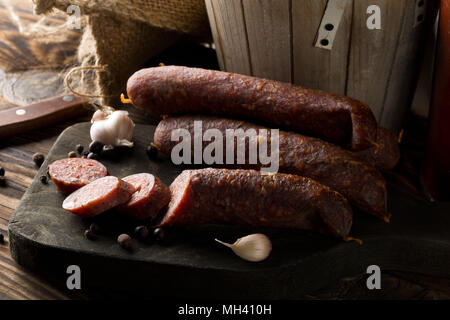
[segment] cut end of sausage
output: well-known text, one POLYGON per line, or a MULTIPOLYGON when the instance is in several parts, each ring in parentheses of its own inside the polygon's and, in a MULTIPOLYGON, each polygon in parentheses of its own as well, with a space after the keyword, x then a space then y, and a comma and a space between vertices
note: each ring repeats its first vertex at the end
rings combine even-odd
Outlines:
POLYGON ((135 190, 132 185, 116 177, 108 176, 96 180, 79 189, 67 197, 64 201, 62 207, 66 210, 78 215, 83 218, 93 217, 128 201, 135 190))
POLYGON ((182 220, 187 220, 187 216, 182 214, 182 212, 188 203, 188 198, 189 186, 191 179, 192 172, 185 170, 174 180, 170 186, 171 198, 168 207, 168 209, 158 225, 163 226, 172 226, 175 224, 186 224, 182 220))
POLYGON ((348 97, 344 97, 347 99, 349 105, 353 106, 350 113, 351 117, 352 125, 352 133, 351 144, 350 149, 355 151, 362 150, 372 147, 377 138, 377 122, 375 117, 369 106, 364 103, 354 99, 348 97))
POLYGON ((376 146, 357 152, 356 155, 381 170, 390 170, 394 168, 398 163, 400 159, 400 153, 398 141, 397 137, 391 132, 389 130, 382 127, 377 128, 377 139, 376 146))
POLYGON ((169 203, 170 199, 170 190, 160 179, 149 173, 139 173, 141 174, 136 174, 123 178, 123 180, 131 184, 135 189, 135 191, 128 202, 118 207, 117 210, 122 213, 132 218, 141 220, 154 217, 161 209, 169 203))
POLYGON ((76 158, 68 158, 55 161, 49 167, 49 173, 50 177, 60 192, 66 195, 71 193, 92 182, 100 178, 102 178, 108 175, 106 167, 98 161, 92 159, 76 158))
POLYGON ((324 209, 320 212, 320 216, 323 223, 323 227, 326 229, 326 233, 333 235, 336 237, 344 239, 349 235, 352 225, 352 216, 347 213, 351 212, 351 208, 346 198, 337 192, 331 190, 328 192, 335 193, 329 197, 335 200, 334 205, 325 205, 321 207, 324 209))

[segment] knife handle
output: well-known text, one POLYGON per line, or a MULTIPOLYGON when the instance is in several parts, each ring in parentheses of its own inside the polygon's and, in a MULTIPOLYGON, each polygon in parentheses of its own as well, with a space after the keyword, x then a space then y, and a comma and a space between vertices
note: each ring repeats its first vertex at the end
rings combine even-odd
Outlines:
POLYGON ((65 96, 43 101, 23 107, 18 107, 5 110, 0 112, 0 138, 11 136, 47 126, 66 119, 79 116, 88 113, 86 106, 89 100, 85 98, 72 95, 67 95, 65 96))

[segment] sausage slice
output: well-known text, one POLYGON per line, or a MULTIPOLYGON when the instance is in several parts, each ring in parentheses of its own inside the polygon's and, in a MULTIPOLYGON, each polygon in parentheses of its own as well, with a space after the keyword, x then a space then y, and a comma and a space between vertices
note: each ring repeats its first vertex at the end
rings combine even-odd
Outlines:
POLYGON ((157 177, 148 173, 139 173, 123 178, 123 180, 131 184, 136 189, 128 203, 118 206, 117 210, 132 218, 139 219, 144 219, 153 217, 165 206, 170 202, 170 189, 157 177))
POLYGON ((100 178, 107 176, 108 174, 106 167, 98 161, 92 159, 76 158, 68 158, 66 159, 58 160, 52 163, 49 167, 49 173, 50 177, 60 192, 66 195, 71 193, 80 188, 100 178))
POLYGON ((185 170, 174 180, 170 187, 172 197, 165 215, 160 222, 160 226, 178 226, 198 224, 227 224, 241 226, 254 226, 275 227, 308 230, 315 230, 345 239, 350 231, 352 223, 352 210, 346 199, 339 193, 311 179, 289 174, 281 174, 265 175, 255 170, 239 170, 217 169, 208 168, 197 170, 185 170))
POLYGON ((62 207, 66 210, 78 215, 83 218, 87 218, 95 216, 126 202, 130 199, 135 190, 132 185, 116 177, 108 176, 96 180, 79 189, 68 196, 64 201, 62 207))

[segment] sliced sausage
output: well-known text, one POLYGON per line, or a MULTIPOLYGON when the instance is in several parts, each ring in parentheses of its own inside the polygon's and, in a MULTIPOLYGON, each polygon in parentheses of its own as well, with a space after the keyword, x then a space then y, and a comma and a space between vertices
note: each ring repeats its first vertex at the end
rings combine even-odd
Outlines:
POLYGON ((176 66, 165 66, 140 70, 130 77, 127 84, 127 93, 134 106, 156 115, 170 115, 192 113, 197 113, 240 117, 298 131, 310 135, 315 136, 353 150, 361 150, 372 146, 376 139, 377 122, 369 107, 361 102, 345 96, 332 94, 316 90, 307 89, 287 83, 224 72, 176 66))
POLYGON ((134 192, 134 187, 130 184, 116 177, 108 176, 96 180, 79 189, 68 196, 64 201, 62 207, 66 210, 78 215, 83 218, 87 218, 95 216, 115 207, 128 201, 134 192))
MULTIPOLYGON (((385 220, 390 219, 386 210, 386 184, 384 178, 376 168, 359 159, 351 152, 316 138, 307 137, 296 133, 279 131, 279 172, 295 174, 313 179, 339 192, 348 198, 351 203, 363 210, 385 220)), ((249 148, 248 138, 245 143, 245 150, 246 160, 244 164, 237 164, 237 143, 234 144, 234 165, 226 165, 226 129, 241 129, 245 131, 252 129, 258 130, 266 128, 242 121, 205 116, 181 116, 162 120, 156 128, 154 136, 154 145, 163 153, 170 156, 173 147, 180 142, 171 140, 172 130, 179 129, 186 129, 194 138, 194 121, 201 121, 203 134, 207 129, 217 129, 223 134, 223 166, 244 169, 259 169, 263 167, 260 162, 250 165, 248 160, 249 148)), ((203 140, 202 151, 212 142, 203 140)), ((266 134, 268 142, 267 150, 271 150, 270 139, 266 134)), ((194 143, 191 143, 191 154, 194 154, 194 143)), ((258 143, 264 140, 258 138, 258 143)))
POLYGON ((123 180, 131 184, 136 190, 133 194, 130 200, 126 203, 117 207, 117 210, 132 218, 139 219, 144 219, 153 217, 165 206, 170 202, 170 190, 159 178, 147 173, 139 173, 123 178, 123 180))
POLYGON ((108 175, 106 167, 98 161, 92 159, 76 158, 68 158, 66 159, 58 160, 52 163, 49 167, 49 173, 50 177, 55 184, 58 190, 65 195, 69 194, 93 181, 108 175))
POLYGON ((255 170, 239 170, 217 169, 208 168, 199 170, 185 170, 174 180, 170 187, 172 197, 167 211, 160 224, 162 226, 178 226, 198 224, 227 224, 239 226, 254 226, 273 227, 308 230, 317 230, 341 238, 347 238, 352 224, 352 211, 346 199, 337 192, 311 179, 287 174, 277 174, 265 175, 255 170))
POLYGON ((400 152, 398 142, 398 138, 391 132, 387 129, 380 127, 377 130, 377 145, 367 149, 356 152, 355 154, 362 159, 372 164, 381 170, 391 170, 396 166, 400 159, 400 152))

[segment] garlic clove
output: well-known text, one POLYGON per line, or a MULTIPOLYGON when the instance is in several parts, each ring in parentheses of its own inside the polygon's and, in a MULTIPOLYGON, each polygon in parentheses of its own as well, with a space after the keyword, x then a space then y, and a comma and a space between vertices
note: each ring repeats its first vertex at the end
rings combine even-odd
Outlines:
POLYGON ((90 131, 91 139, 94 141, 98 141, 105 145, 124 146, 129 147, 133 146, 132 138, 133 138, 135 126, 133 122, 129 117, 127 111, 120 111, 122 110, 115 111, 110 114, 101 110, 97 110, 94 114, 91 121, 92 123, 90 131))
POLYGON ((101 110, 97 110, 93 115, 91 121, 91 123, 93 123, 97 121, 105 120, 106 118, 106 114, 101 110))
POLYGON ((134 146, 134 143, 131 141, 124 139, 118 139, 115 145, 117 146, 130 147, 130 148, 134 146))
POLYGON ((239 239, 233 244, 229 244, 219 240, 215 239, 219 243, 232 249, 234 253, 243 259, 248 261, 255 262, 263 261, 269 256, 272 249, 272 245, 269 238, 263 234, 252 234, 239 239))

